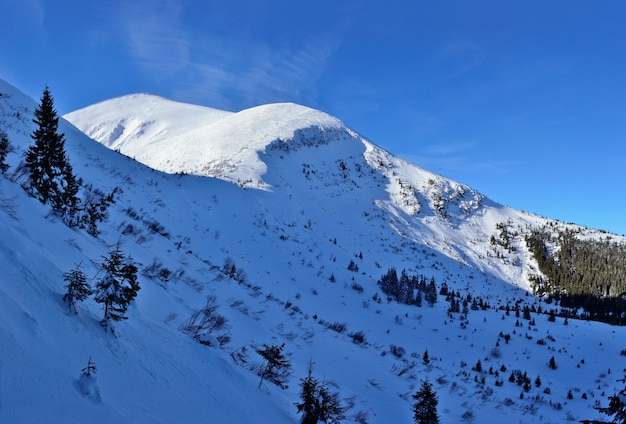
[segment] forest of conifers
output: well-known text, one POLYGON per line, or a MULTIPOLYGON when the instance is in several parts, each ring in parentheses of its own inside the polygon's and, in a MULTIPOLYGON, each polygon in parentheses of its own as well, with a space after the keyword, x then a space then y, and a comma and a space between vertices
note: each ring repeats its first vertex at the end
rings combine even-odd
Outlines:
POLYGON ((526 237, 526 242, 538 263, 539 269, 546 278, 534 276, 532 281, 535 294, 548 296, 549 300, 554 299, 560 301, 562 315, 589 319, 623 325, 626 325, 626 245, 608 239, 579 239, 574 232, 568 230, 555 232, 545 227, 533 230, 526 237))

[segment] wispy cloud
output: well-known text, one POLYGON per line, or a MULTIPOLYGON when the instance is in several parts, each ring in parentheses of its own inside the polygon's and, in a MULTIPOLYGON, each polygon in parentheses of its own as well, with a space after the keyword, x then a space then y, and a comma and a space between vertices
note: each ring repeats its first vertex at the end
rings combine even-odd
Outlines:
POLYGON ((46 35, 45 29, 46 8, 42 0, 23 0, 19 1, 4 1, 0 3, 0 25, 2 29, 3 39, 2 44, 11 42, 11 37, 25 34, 29 37, 36 38, 46 35))
POLYGON ((468 141, 456 141, 450 143, 444 144, 430 145, 425 147, 424 150, 425 153, 431 156, 436 156, 457 155, 470 150, 475 147, 476 143, 468 141))
POLYGON ((135 2, 117 13, 122 31, 121 37, 130 57, 147 77, 172 87, 169 95, 187 101, 202 103, 220 103, 213 106, 233 109, 237 109, 263 103, 278 101, 307 101, 314 97, 314 85, 323 73, 328 60, 339 47, 341 38, 338 31, 315 35, 300 35, 298 39, 281 42, 279 46, 269 44, 244 33, 239 34, 235 28, 227 34, 222 30, 213 30, 209 23, 201 32, 188 26, 179 2, 159 0, 147 2, 135 2))
POLYGON ((400 156, 420 166, 434 171, 444 175, 458 175, 462 173, 471 173, 493 175, 501 175, 510 173, 520 166, 521 162, 509 159, 495 159, 487 155, 477 154, 478 143, 470 141, 465 141, 461 140, 443 144, 431 145, 425 146, 416 153, 404 154, 400 153, 400 156))
POLYGON ((190 44, 187 37, 180 18, 180 6, 170 1, 156 1, 148 2, 137 1, 122 4, 116 13, 120 20, 121 38, 127 49, 130 57, 146 72, 156 79, 166 78, 179 71, 188 65, 190 44))
POLYGON ((475 43, 465 40, 447 43, 440 52, 439 59, 446 68, 440 78, 440 80, 447 80, 455 78, 473 70, 483 64, 487 57, 486 51, 482 47, 475 43))

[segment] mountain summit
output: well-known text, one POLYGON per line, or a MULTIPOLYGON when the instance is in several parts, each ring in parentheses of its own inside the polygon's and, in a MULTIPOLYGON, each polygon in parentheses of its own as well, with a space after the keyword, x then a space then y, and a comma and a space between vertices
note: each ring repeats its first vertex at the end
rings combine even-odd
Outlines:
POLYGON ((259 154, 263 152, 273 143, 285 142, 298 137, 302 140, 327 139, 327 133, 357 136, 337 119, 317 110, 290 103, 263 105, 234 113, 203 107, 174 102, 153 95, 139 94, 126 96, 102 102, 68 114, 66 118, 89 136, 109 147, 163 172, 217 177, 229 181, 254 181, 256 186, 263 186, 262 177, 266 170, 265 164, 259 159, 259 154))

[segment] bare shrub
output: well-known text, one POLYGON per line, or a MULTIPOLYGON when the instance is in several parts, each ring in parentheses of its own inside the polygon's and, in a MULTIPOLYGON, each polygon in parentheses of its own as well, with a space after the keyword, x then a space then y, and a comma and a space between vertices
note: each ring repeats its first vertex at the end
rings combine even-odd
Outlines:
MULTIPOLYGON (((202 334, 211 334, 215 332, 227 330, 229 328, 227 319, 222 315, 218 313, 218 304, 215 295, 207 296, 207 302, 203 308, 193 313, 190 318, 179 327, 179 330, 196 338, 202 334)), ((228 335, 223 334, 216 337, 222 346, 226 341, 231 339, 228 335)))

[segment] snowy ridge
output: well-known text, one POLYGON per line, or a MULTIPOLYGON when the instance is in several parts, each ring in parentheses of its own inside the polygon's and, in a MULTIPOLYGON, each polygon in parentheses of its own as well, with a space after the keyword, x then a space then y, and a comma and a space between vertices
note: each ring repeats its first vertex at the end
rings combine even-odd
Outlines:
MULTIPOLYGON (((119 140, 118 148, 145 151, 147 160, 170 158, 173 174, 200 169, 212 160, 222 161, 221 179, 161 173, 91 140, 67 122, 60 122, 74 171, 93 187, 109 193, 117 185, 121 190, 98 239, 66 227, 12 181, 0 176, 0 399, 0 422, 40 422, 54 417, 57 422, 202 423, 209 417, 217 422, 296 423, 299 418, 294 405, 310 359, 315 362, 314 375, 333 384, 350 408, 345 422, 373 423, 412 422, 411 397, 423 379, 429 378, 438 394, 441 422, 550 423, 604 418, 592 407, 620 388, 625 329, 594 322, 547 320, 547 315, 532 312, 532 322, 516 315, 515 306, 551 307, 527 294, 528 275, 538 271, 518 230, 551 221, 504 207, 460 183, 449 180, 393 156, 324 113, 293 105, 270 105, 232 114, 186 106, 141 94, 125 99, 136 106, 103 108, 83 124, 99 128, 98 138, 119 140), (79 304, 78 315, 67 315, 62 274, 80 263, 91 282, 98 276, 98 262, 117 241, 139 266, 141 291, 113 338, 99 327, 103 309, 91 299, 79 304), (462 313, 448 312, 449 304, 442 295, 432 307, 389 303, 376 282, 391 266, 430 278, 467 298, 480 298, 492 307, 462 313), (231 340, 218 349, 205 346, 179 330, 192 313, 204 305, 208 296, 215 296, 229 327, 220 332, 231 340), (261 361, 254 349, 270 343, 285 344, 294 370, 286 391, 269 384, 259 389, 253 366, 261 361), (99 397, 84 397, 77 381, 90 356, 96 362, 99 397), (201 161, 172 147, 187 140, 205 149, 201 161), (508 380, 511 374, 532 378, 528 392, 508 380), (122 120, 145 132, 121 132, 109 136, 122 120), (513 249, 504 247, 502 228, 507 227, 513 249), (144 107, 160 113, 140 115, 142 99, 153 103, 144 107), (215 140, 223 149, 213 148, 205 135, 219 133, 215 140), (182 130, 176 113, 189 117, 182 130), (553 356, 558 369, 547 367, 553 356), (427 349, 430 363, 421 359, 427 349), (510 314, 496 307, 510 306, 510 314)), ((29 144, 35 103, 0 80, 0 120, 16 150, 8 156, 12 174, 29 144)), ((599 234, 580 228, 590 238, 599 234)))
POLYGON ((203 107, 183 104, 148 95, 131 95, 103 102, 68 114, 66 118, 88 135, 108 146, 140 161, 153 168, 169 173, 182 173, 205 176, 212 176, 235 182, 254 182, 257 187, 265 187, 261 177, 267 169, 259 160, 257 155, 272 142, 293 139, 295 131, 306 128, 315 128, 322 132, 332 129, 345 129, 340 121, 321 112, 302 106, 287 103, 258 106, 236 113, 231 113, 203 107))

